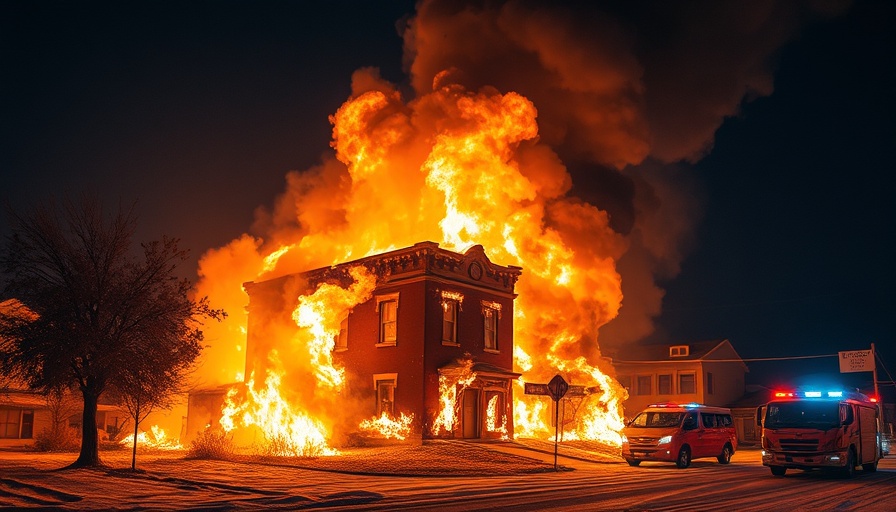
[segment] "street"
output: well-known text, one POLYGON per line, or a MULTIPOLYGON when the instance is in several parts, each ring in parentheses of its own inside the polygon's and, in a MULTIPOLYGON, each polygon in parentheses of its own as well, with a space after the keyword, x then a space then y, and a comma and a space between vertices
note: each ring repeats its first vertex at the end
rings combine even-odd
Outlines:
POLYGON ((559 471, 553 471, 553 453, 531 450, 517 444, 490 445, 483 456, 482 445, 443 443, 441 449, 467 450, 477 458, 500 460, 498 452, 528 458, 532 464, 550 463, 549 470, 530 473, 500 474, 496 471, 477 476, 455 476, 438 454, 416 460, 394 460, 393 464, 443 465, 450 470, 436 476, 402 476, 302 468, 285 461, 250 462, 187 459, 178 454, 141 457, 138 473, 125 470, 127 453, 105 455, 114 469, 56 471, 72 459, 72 454, 0 453, 0 508, 74 510, 287 510, 318 509, 338 511, 388 511, 401 510, 454 512, 496 510, 533 511, 710 511, 722 510, 755 511, 893 511, 896 498, 896 455, 885 458, 876 473, 858 472, 852 480, 821 472, 788 471, 786 477, 774 477, 759 461, 759 451, 754 448, 739 450, 727 466, 710 459, 698 459, 688 469, 677 469, 673 464, 644 462, 637 468, 609 458, 599 462, 560 456, 559 471))
POLYGON ((574 467, 573 471, 495 479, 430 480, 425 487, 413 482, 394 481, 378 486, 365 485, 365 489, 375 489, 384 496, 383 500, 362 506, 336 507, 330 510, 439 510, 462 511, 506 510, 523 511, 687 511, 710 510, 767 511, 822 511, 835 510, 892 511, 896 505, 896 458, 890 456, 882 462, 877 472, 869 474, 859 471, 854 479, 846 480, 834 474, 818 472, 791 471, 784 477, 773 477, 768 468, 761 466, 757 449, 736 452, 730 465, 721 465, 711 459, 695 460, 689 468, 682 470, 672 464, 644 463, 638 468, 623 464, 598 464, 567 459, 561 459, 562 465, 574 467))

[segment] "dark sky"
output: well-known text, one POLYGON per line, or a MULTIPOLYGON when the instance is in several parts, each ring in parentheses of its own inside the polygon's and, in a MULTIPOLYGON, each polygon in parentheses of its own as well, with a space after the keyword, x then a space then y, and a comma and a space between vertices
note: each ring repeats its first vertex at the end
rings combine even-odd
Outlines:
MULTIPOLYGON (((646 120, 658 136, 643 167, 652 162, 688 185, 699 220, 688 226, 680 259, 655 277, 666 292, 654 331, 644 341, 683 341, 727 337, 745 359, 833 354, 875 345, 884 362, 878 380, 896 377, 896 184, 894 111, 896 18, 893 2, 861 0, 834 16, 805 16, 791 29, 724 47, 697 31, 699 46, 672 46, 675 20, 697 20, 717 29, 708 4, 688 3, 694 14, 681 18, 658 16, 660 1, 613 5, 612 18, 638 36, 626 39, 644 71, 646 120), (705 75, 716 81, 741 80, 751 85, 728 100, 730 110, 712 110, 703 120, 688 81, 705 75), (772 79, 768 84, 743 78, 747 66, 713 74, 771 40, 759 63, 772 79), (683 135, 700 126, 708 136, 700 151, 683 149, 683 135), (716 63, 694 71, 671 63, 705 62, 716 63), (682 59, 669 58, 680 47, 682 59)), ((177 236, 195 257, 250 230, 256 207, 269 207, 283 190, 287 171, 308 169, 329 151, 331 128, 327 118, 349 97, 351 74, 360 67, 377 66, 383 77, 412 95, 413 85, 402 63, 402 41, 395 22, 414 13, 414 2, 329 2, 311 9, 303 2, 73 2, 13 1, 0 4, 3 73, 0 154, 2 201, 21 209, 54 194, 96 193, 108 202, 137 200, 141 239, 177 236)), ((582 148, 567 140, 556 149, 571 169, 576 194, 610 211, 618 230, 630 230, 635 208, 627 204, 639 166, 581 160, 582 148)), ((751 381, 782 385, 813 373, 837 374, 836 358, 749 363, 751 381)), ((849 384, 866 386, 870 374, 842 375, 849 384)), ((595 25, 595 40, 609 32, 595 25)), ((469 73, 484 84, 488 73, 469 73)))

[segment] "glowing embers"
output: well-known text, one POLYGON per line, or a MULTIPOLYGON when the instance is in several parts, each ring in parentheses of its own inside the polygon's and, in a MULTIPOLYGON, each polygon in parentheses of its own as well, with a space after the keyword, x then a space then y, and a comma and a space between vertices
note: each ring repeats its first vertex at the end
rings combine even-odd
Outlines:
POLYGON ((386 439, 390 439, 405 440, 410 434, 414 416, 401 413, 399 418, 395 419, 389 416, 388 412, 383 412, 379 417, 362 421, 359 426, 362 431, 368 434, 386 439))

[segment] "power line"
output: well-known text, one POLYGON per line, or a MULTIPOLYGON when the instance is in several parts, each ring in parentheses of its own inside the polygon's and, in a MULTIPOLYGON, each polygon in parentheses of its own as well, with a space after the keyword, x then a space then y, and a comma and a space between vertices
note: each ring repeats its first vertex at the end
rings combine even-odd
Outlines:
MULTIPOLYGON (((808 359, 832 357, 839 357, 839 354, 825 354, 823 355, 797 356, 765 358, 751 358, 729 359, 682 359, 677 361, 702 362, 755 362, 768 361, 791 360, 808 359)), ((660 360, 656 361, 652 360, 631 361, 623 360, 613 360, 613 363, 634 364, 668 364, 670 360, 660 360)))

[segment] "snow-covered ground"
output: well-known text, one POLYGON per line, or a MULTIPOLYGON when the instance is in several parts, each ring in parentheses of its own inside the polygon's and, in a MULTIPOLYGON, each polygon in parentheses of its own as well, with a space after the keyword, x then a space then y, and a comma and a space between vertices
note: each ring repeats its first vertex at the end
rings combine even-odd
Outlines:
POLYGON ((697 503, 715 503, 725 510, 856 510, 891 511, 896 495, 896 457, 886 459, 877 473, 845 480, 797 472, 782 479, 771 476, 758 462, 758 450, 740 450, 728 466, 709 460, 698 460, 687 470, 678 470, 672 464, 646 463, 636 469, 628 466, 611 449, 585 444, 561 446, 559 472, 553 466, 553 443, 532 440, 515 443, 475 443, 452 441, 345 451, 337 457, 265 459, 244 455, 229 461, 187 459, 184 452, 139 452, 136 472, 130 471, 130 450, 101 452, 106 469, 59 470, 77 458, 76 453, 54 454, 0 451, 0 508, 77 510, 294 510, 309 508, 335 510, 482 510, 514 508, 522 510, 694 510, 697 503))

